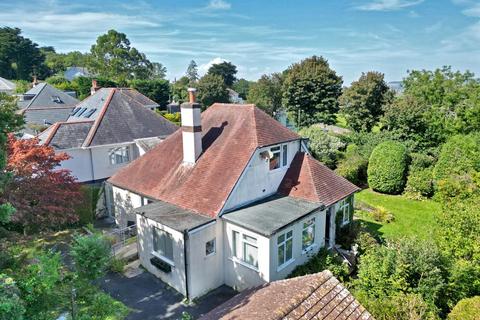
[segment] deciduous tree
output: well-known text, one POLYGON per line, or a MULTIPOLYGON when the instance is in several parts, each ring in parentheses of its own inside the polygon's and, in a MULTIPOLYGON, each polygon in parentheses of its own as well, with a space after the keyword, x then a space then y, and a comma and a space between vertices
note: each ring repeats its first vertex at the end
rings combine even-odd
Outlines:
POLYGON ((133 80, 130 82, 130 86, 159 104, 160 106, 165 107, 168 103, 169 99, 170 87, 169 81, 164 79, 159 79, 155 80, 133 80))
POLYGON ((189 79, 190 83, 191 84, 195 83, 199 80, 197 63, 193 60, 192 59, 188 66, 186 73, 186 77, 189 79))
POLYGON ((331 69, 326 59, 322 57, 313 56, 291 66, 286 70, 286 76, 283 88, 283 103, 291 115, 291 118, 296 120, 297 127, 303 127, 320 122, 333 125, 336 121, 336 114, 339 110, 339 103, 338 99, 341 95, 343 82, 341 77, 337 75, 335 71, 331 69))
POLYGON ((83 200, 78 184, 68 170, 57 168, 62 161, 69 159, 68 155, 64 153, 56 154, 52 147, 38 144, 38 139, 18 140, 11 133, 8 137, 8 149, 7 172, 11 173, 12 177, 6 186, 1 201, 12 203, 16 210, 11 221, 24 227, 25 231, 36 229, 56 228, 66 224, 76 222, 78 218, 75 212, 75 208, 83 200))
POLYGON ((227 61, 217 64, 213 64, 209 69, 207 73, 209 75, 216 75, 220 76, 223 80, 224 84, 229 88, 231 87, 236 79, 235 75, 236 75, 237 71, 236 66, 231 63, 232 62, 225 62, 227 61))
POLYGON ((229 97, 227 88, 221 76, 212 74, 207 74, 199 80, 198 85, 198 98, 204 109, 208 108, 210 106, 214 103, 229 103, 229 97))
POLYGON ((247 97, 247 101, 254 104, 263 110, 270 115, 274 116, 273 115, 282 108, 282 95, 283 75, 280 73, 273 73, 269 75, 263 75, 258 81, 251 84, 247 97))
POLYGON ((353 82, 349 88, 345 89, 341 98, 341 111, 345 117, 350 128, 356 131, 370 131, 378 121, 383 112, 383 107, 388 100, 393 95, 389 94, 389 88, 384 80, 384 74, 377 72, 367 72, 362 74, 358 80, 353 82))

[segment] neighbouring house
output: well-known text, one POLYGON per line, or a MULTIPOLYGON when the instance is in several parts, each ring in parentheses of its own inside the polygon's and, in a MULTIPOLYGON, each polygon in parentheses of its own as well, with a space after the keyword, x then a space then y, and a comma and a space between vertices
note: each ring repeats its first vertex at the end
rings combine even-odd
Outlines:
POLYGON ((295 267, 304 263, 321 248, 334 246, 337 232, 353 219, 353 194, 360 189, 335 173, 310 155, 302 138, 253 105, 214 104, 201 114, 200 104, 196 103, 191 90, 190 102, 181 104, 182 128, 147 153, 113 175, 106 183, 107 208, 121 226, 126 225, 128 221, 136 221, 138 234, 138 246, 140 262, 149 271, 190 299, 196 298, 223 284, 241 290, 288 277, 295 267))
POLYGON ((170 113, 176 113, 180 112, 180 104, 176 102, 174 100, 168 104, 167 107, 167 112, 170 113))
POLYGON ((319 273, 273 282, 244 291, 214 309, 198 320, 229 320, 240 319, 251 320, 255 319, 272 320, 288 319, 292 320, 301 319, 307 320, 312 319, 320 320, 325 319, 370 320, 374 319, 371 315, 355 298, 333 275, 330 271, 326 270, 319 273))
POLYGON ((67 120, 74 107, 80 101, 67 93, 57 89, 47 83, 37 83, 35 79, 34 81, 32 89, 23 94, 19 95, 19 99, 17 103, 19 108, 19 113, 24 114, 25 124, 23 131, 25 137, 32 137, 41 132, 54 123, 67 120))
POLYGON ((16 84, 13 82, 4 78, 0 77, 0 93, 5 93, 9 95, 13 95, 15 92, 16 88, 16 84))
POLYGON ((68 81, 72 81, 74 79, 78 77, 91 77, 92 75, 88 70, 86 67, 82 67, 72 66, 66 69, 64 73, 64 78, 68 80, 68 81))
POLYGON ((227 89, 229 97, 229 101, 234 104, 244 104, 244 102, 243 98, 240 97, 239 93, 238 93, 232 89, 228 88, 227 89))
POLYGON ((133 89, 125 88, 102 88, 94 87, 93 94, 77 105, 71 112, 66 121, 57 122, 39 135, 40 143, 51 146, 59 152, 66 152, 72 158, 62 162, 61 167, 71 170, 72 174, 81 182, 92 183, 101 182, 110 176, 133 160, 142 155, 179 128, 164 118, 149 109, 149 106, 156 103, 133 89))

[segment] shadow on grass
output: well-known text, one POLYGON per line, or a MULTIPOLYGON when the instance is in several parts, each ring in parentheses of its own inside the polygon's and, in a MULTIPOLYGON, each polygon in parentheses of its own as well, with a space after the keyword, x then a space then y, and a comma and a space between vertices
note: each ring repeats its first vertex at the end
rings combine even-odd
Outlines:
POLYGON ((379 230, 382 226, 382 224, 372 221, 366 220, 362 218, 358 218, 358 220, 372 235, 380 240, 384 240, 383 236, 384 234, 383 232, 379 230))

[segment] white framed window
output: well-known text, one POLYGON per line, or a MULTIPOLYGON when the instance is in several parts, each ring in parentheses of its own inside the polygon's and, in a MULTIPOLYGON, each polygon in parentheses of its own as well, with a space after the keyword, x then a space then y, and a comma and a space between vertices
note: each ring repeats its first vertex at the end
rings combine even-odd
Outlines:
POLYGON ((293 259, 293 231, 291 230, 282 234, 277 237, 277 255, 278 267, 283 267, 281 266, 285 265, 293 259))
POLYGON ((153 227, 153 248, 154 254, 165 260, 166 259, 169 263, 173 264, 173 239, 171 234, 163 230, 153 227))
POLYGON ((285 143, 282 147, 282 166, 287 166, 288 162, 288 145, 286 144, 285 143))
POLYGON ((110 148, 109 155, 110 164, 115 165, 129 162, 130 160, 129 147, 127 146, 122 146, 124 147, 119 147, 111 149, 110 148))
POLYGON ((237 231, 233 230, 232 233, 232 255, 240 260, 244 263, 249 265, 255 268, 258 268, 258 250, 257 239, 251 236, 245 234, 241 234, 237 231))
POLYGON ((341 200, 339 203, 339 210, 336 212, 339 212, 342 216, 342 225, 348 224, 350 221, 350 203, 348 197, 347 199, 341 200))
POLYGON ((216 253, 216 238, 215 238, 211 240, 206 242, 205 248, 205 252, 206 256, 208 256, 212 255, 216 253))
POLYGON ((303 223, 302 236, 302 250, 306 250, 312 246, 315 242, 315 218, 313 217, 303 223))
POLYGON ((270 158, 269 165, 270 170, 274 170, 280 168, 281 164, 281 151, 280 146, 276 146, 269 149, 272 154, 272 157, 270 158))

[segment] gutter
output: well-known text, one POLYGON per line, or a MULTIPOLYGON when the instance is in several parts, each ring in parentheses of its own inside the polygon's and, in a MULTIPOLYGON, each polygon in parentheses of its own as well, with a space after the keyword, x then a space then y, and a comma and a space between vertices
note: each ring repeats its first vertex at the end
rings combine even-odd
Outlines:
POLYGON ((93 158, 92 149, 90 148, 88 148, 90 157, 90 165, 92 181, 95 181, 94 176, 94 171, 93 158))
POLYGON ((185 280, 185 288, 186 298, 189 302, 190 298, 189 289, 188 283, 189 285, 188 268, 189 266, 188 261, 188 257, 187 252, 188 254, 187 246, 189 235, 187 230, 186 229, 183 233, 184 239, 184 252, 185 280))

